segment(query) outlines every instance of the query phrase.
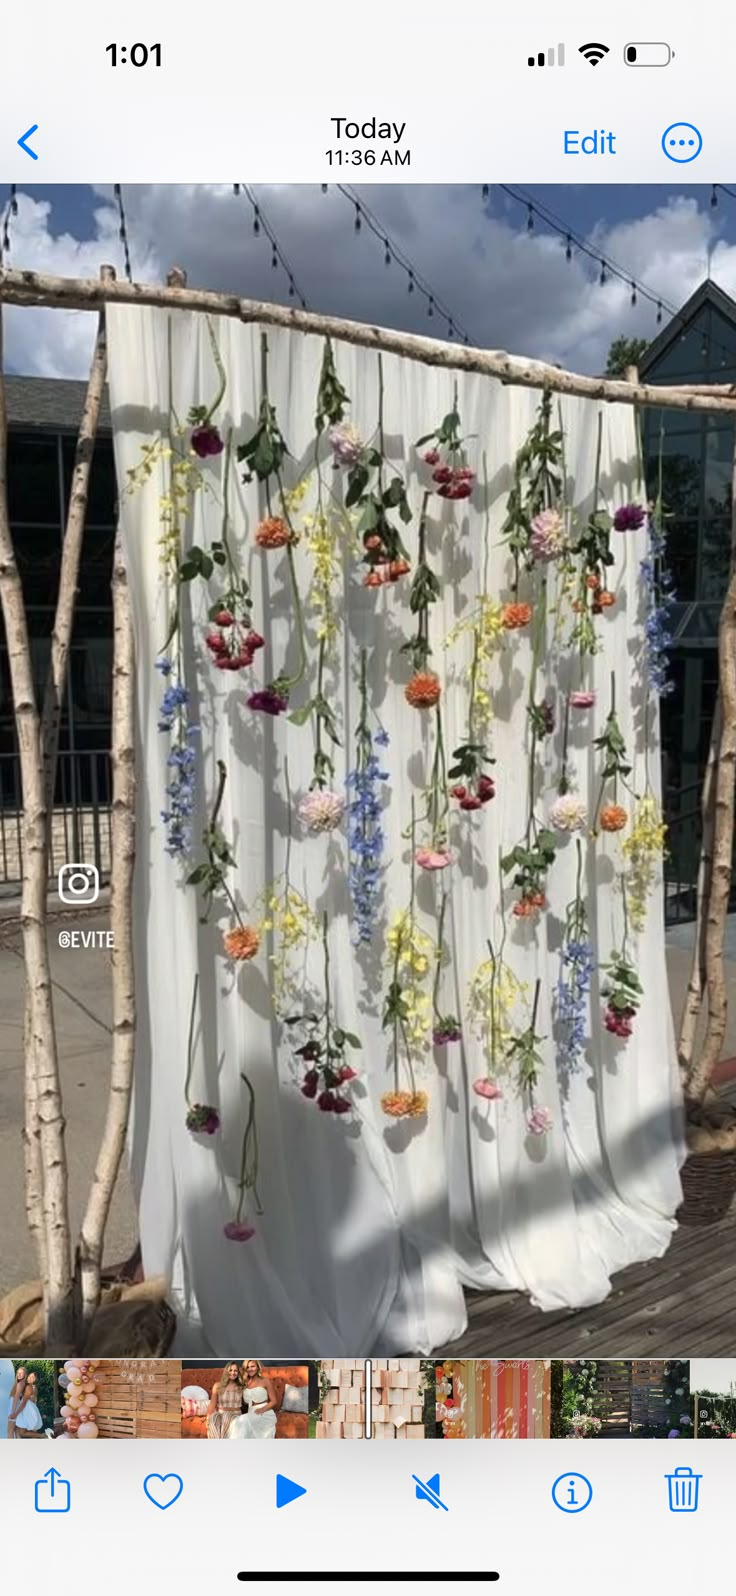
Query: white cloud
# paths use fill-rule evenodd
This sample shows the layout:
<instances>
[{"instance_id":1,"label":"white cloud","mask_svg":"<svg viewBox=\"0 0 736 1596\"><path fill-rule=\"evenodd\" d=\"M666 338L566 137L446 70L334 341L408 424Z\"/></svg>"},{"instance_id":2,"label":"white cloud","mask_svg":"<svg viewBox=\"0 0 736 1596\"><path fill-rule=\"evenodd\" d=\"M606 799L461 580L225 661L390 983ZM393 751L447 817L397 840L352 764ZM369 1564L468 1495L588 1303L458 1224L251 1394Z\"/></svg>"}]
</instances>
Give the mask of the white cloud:
<instances>
[{"instance_id":1,"label":"white cloud","mask_svg":"<svg viewBox=\"0 0 736 1596\"><path fill-rule=\"evenodd\" d=\"M628 284L613 279L602 288L592 263L577 255L567 263L563 240L538 228L528 235L523 214L486 215L477 187L406 186L366 188L359 192L394 240L478 344L547 359L581 370L601 370L610 341L620 333L650 337L656 333L655 307L642 300L632 309ZM332 187L325 196L317 185L260 187L256 194L311 308L445 337L446 325L438 314L430 319L420 293L408 294L406 278L395 264L385 267L382 240L372 237L366 221L356 234L350 204ZM185 265L191 283L289 302L284 272L271 269L271 250L263 229L254 237L252 207L229 186L137 186L124 189L134 275L160 281L171 264ZM610 226L601 218L592 235L598 248L674 306L680 306L705 275L712 250L711 274L725 290L736 294L736 247L717 237L722 217L675 193L668 202L647 216ZM54 273L95 276L105 259L122 266L117 215L109 188L99 189L93 239L52 236L49 207L21 195L13 232L13 264ZM80 376L86 368L94 329L89 314L39 310L8 312L8 359L15 370Z\"/></svg>"}]
</instances>

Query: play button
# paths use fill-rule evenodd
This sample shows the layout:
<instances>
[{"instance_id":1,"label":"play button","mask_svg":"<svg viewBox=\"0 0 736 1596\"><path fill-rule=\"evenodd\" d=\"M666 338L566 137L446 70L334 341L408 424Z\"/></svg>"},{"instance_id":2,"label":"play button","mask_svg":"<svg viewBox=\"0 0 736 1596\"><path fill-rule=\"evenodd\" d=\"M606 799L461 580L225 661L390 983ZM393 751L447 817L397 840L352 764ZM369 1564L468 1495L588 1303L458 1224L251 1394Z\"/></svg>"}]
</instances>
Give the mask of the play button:
<instances>
[{"instance_id":1,"label":"play button","mask_svg":"<svg viewBox=\"0 0 736 1596\"><path fill-rule=\"evenodd\" d=\"M289 1504L306 1493L306 1488L281 1474L276 1475L276 1508L281 1508Z\"/></svg>"}]
</instances>

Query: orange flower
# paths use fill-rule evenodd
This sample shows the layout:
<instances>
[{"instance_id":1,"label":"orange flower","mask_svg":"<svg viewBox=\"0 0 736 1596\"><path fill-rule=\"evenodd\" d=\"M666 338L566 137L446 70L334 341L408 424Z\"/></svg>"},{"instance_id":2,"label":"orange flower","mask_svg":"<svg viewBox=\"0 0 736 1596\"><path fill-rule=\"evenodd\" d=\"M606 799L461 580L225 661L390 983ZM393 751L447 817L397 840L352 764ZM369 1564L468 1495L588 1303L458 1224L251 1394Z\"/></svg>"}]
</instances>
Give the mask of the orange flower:
<instances>
[{"instance_id":1,"label":"orange flower","mask_svg":"<svg viewBox=\"0 0 736 1596\"><path fill-rule=\"evenodd\" d=\"M363 584L367 587L377 587L383 585L384 579L380 572L375 569L371 569L363 578Z\"/></svg>"},{"instance_id":2,"label":"orange flower","mask_svg":"<svg viewBox=\"0 0 736 1596\"><path fill-rule=\"evenodd\" d=\"M537 906L531 898L523 898L512 905L512 911L513 915L518 918L533 916Z\"/></svg>"},{"instance_id":3,"label":"orange flower","mask_svg":"<svg viewBox=\"0 0 736 1596\"><path fill-rule=\"evenodd\" d=\"M252 959L259 950L260 938L258 931L251 927L240 926L224 934L223 939L225 950L228 956L237 961L246 961Z\"/></svg>"},{"instance_id":4,"label":"orange flower","mask_svg":"<svg viewBox=\"0 0 736 1596\"><path fill-rule=\"evenodd\" d=\"M389 563L388 568L388 580L395 582L402 576L408 573L411 569L410 564L406 559L400 559Z\"/></svg>"},{"instance_id":5,"label":"orange flower","mask_svg":"<svg viewBox=\"0 0 736 1596\"><path fill-rule=\"evenodd\" d=\"M255 541L258 546L268 550L281 548L291 542L292 537L288 524L280 517L267 517L258 524L255 533Z\"/></svg>"},{"instance_id":6,"label":"orange flower","mask_svg":"<svg viewBox=\"0 0 736 1596\"><path fill-rule=\"evenodd\" d=\"M415 672L405 689L405 697L408 703L413 707L422 709L436 705L441 695L441 685L438 677L433 671Z\"/></svg>"},{"instance_id":7,"label":"orange flower","mask_svg":"<svg viewBox=\"0 0 736 1596\"><path fill-rule=\"evenodd\" d=\"M503 608L502 616L504 628L511 630L522 628L528 624L532 616L532 606L527 603L507 603Z\"/></svg>"},{"instance_id":8,"label":"orange flower","mask_svg":"<svg viewBox=\"0 0 736 1596\"><path fill-rule=\"evenodd\" d=\"M611 592L607 590L603 590L598 593L596 601L601 608L605 608L613 606L616 602L615 595Z\"/></svg>"},{"instance_id":9,"label":"orange flower","mask_svg":"<svg viewBox=\"0 0 736 1596\"><path fill-rule=\"evenodd\" d=\"M600 580L598 576L590 573L586 578L586 584L589 589L598 589L600 586Z\"/></svg>"},{"instance_id":10,"label":"orange flower","mask_svg":"<svg viewBox=\"0 0 736 1596\"><path fill-rule=\"evenodd\" d=\"M428 1105L428 1095L422 1091L417 1092L403 1091L386 1092L381 1099L381 1106L384 1113L389 1117L395 1118L408 1117L416 1118L426 1116Z\"/></svg>"},{"instance_id":11,"label":"orange flower","mask_svg":"<svg viewBox=\"0 0 736 1596\"><path fill-rule=\"evenodd\" d=\"M382 546L382 539L380 535L376 534L371 534L365 538L365 547L370 550L380 549Z\"/></svg>"},{"instance_id":12,"label":"orange flower","mask_svg":"<svg viewBox=\"0 0 736 1596\"><path fill-rule=\"evenodd\" d=\"M617 832L626 826L628 819L627 811L621 806L615 803L604 806L600 813L600 825L603 830L609 832Z\"/></svg>"}]
</instances>

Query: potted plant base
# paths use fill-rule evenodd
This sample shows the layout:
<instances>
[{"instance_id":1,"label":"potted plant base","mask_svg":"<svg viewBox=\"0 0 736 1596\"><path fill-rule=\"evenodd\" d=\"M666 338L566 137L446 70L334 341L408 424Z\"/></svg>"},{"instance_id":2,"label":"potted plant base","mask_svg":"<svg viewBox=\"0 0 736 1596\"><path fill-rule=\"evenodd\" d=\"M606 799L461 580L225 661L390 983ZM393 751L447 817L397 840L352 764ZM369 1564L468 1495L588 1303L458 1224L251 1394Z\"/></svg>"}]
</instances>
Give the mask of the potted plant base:
<instances>
[{"instance_id":1,"label":"potted plant base","mask_svg":"<svg viewBox=\"0 0 736 1596\"><path fill-rule=\"evenodd\" d=\"M679 1224L689 1226L704 1226L716 1224L726 1217L736 1192L736 1114L732 1106L709 1103L692 1106L688 1114L687 1132L688 1156L681 1171L683 1201L676 1215Z\"/></svg>"}]
</instances>

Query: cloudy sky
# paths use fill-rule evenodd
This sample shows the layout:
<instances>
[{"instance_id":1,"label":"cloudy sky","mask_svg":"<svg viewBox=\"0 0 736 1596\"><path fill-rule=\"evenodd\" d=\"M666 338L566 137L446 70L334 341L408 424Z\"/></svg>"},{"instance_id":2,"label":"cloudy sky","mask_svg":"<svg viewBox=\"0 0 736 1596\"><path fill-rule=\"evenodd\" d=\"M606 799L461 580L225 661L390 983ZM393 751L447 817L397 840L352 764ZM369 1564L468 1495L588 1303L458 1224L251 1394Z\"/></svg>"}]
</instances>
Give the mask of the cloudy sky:
<instances>
[{"instance_id":1,"label":"cloudy sky","mask_svg":"<svg viewBox=\"0 0 736 1596\"><path fill-rule=\"evenodd\" d=\"M620 333L654 337L657 308L641 295L632 309L628 282L600 282L600 267L576 250L568 263L563 239L537 220L529 233L526 208L495 185L485 200L479 186L400 186L356 188L383 230L477 344L544 358L581 371L602 370L610 341ZM736 201L723 192L712 208L710 187L624 187L572 185L522 190L668 306L676 309L708 273L736 298ZM365 224L356 234L352 203L333 186L259 186L254 192L310 308L444 337L447 328L438 315L429 320L422 296L407 292L407 277L396 264L384 265L384 247ZM268 239L253 234L253 212L246 198L234 196L232 186L169 186L128 186L123 191L134 277L160 281L173 263L186 266L190 283L289 303L287 276L272 267ZM19 213L12 221L9 265L65 275L96 275L102 261L124 270L112 187L31 187L19 192ZM72 377L85 374L93 328L88 313L8 310L5 353L11 371ZM0 190L0 210L8 195Z\"/></svg>"}]
</instances>

